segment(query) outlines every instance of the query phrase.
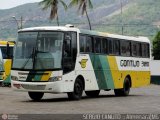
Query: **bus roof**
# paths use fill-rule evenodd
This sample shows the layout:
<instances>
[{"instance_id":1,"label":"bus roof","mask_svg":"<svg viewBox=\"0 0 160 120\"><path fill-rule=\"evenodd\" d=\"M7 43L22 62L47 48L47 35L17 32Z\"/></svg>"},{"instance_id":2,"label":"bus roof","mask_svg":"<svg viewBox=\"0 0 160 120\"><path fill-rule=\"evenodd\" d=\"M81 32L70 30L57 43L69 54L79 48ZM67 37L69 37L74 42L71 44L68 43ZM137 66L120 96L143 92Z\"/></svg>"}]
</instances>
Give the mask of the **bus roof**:
<instances>
[{"instance_id":1,"label":"bus roof","mask_svg":"<svg viewBox=\"0 0 160 120\"><path fill-rule=\"evenodd\" d=\"M126 40L130 40L137 41L146 42L150 43L150 40L146 37L139 36L133 37L135 36L129 36L114 34L112 34L104 32L99 32L91 30L80 29L73 26L43 26L41 27L32 27L19 30L18 32L31 31L73 31L78 32L84 34L96 36L106 37L115 38Z\"/></svg>"}]
</instances>

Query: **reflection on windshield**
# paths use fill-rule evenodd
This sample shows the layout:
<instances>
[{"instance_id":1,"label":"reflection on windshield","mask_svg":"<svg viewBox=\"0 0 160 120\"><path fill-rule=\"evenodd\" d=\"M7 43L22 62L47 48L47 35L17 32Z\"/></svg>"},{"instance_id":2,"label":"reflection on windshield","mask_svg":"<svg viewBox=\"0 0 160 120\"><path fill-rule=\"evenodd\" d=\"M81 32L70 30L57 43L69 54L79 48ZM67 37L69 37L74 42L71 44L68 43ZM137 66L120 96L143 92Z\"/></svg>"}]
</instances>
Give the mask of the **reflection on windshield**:
<instances>
[{"instance_id":1,"label":"reflection on windshield","mask_svg":"<svg viewBox=\"0 0 160 120\"><path fill-rule=\"evenodd\" d=\"M48 69L54 69L61 68L62 50L62 46L64 34L61 32L22 32L18 34L20 35L19 36L16 48L15 55L13 62L13 68L22 69L33 69L37 70Z\"/></svg>"}]
</instances>

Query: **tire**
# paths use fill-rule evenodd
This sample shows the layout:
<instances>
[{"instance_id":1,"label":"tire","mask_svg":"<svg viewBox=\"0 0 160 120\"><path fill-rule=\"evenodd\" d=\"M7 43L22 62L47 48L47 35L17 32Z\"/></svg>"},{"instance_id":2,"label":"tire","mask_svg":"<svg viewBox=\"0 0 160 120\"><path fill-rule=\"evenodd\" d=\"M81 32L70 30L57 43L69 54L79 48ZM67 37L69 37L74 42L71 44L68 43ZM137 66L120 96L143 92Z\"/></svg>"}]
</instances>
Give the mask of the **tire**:
<instances>
[{"instance_id":1,"label":"tire","mask_svg":"<svg viewBox=\"0 0 160 120\"><path fill-rule=\"evenodd\" d=\"M80 100L81 99L84 88L83 84L81 80L82 79L77 78L74 85L74 91L72 92L66 93L68 94L68 98L71 100Z\"/></svg>"},{"instance_id":2,"label":"tire","mask_svg":"<svg viewBox=\"0 0 160 120\"><path fill-rule=\"evenodd\" d=\"M30 98L35 101L40 101L42 98L44 94L43 92L28 92Z\"/></svg>"},{"instance_id":3,"label":"tire","mask_svg":"<svg viewBox=\"0 0 160 120\"><path fill-rule=\"evenodd\" d=\"M124 84L122 89L114 89L114 92L116 96L128 96L130 91L131 84L129 78L127 76L124 81Z\"/></svg>"},{"instance_id":4,"label":"tire","mask_svg":"<svg viewBox=\"0 0 160 120\"><path fill-rule=\"evenodd\" d=\"M100 92L100 90L96 90L94 91L85 91L86 95L89 97L98 97Z\"/></svg>"}]
</instances>

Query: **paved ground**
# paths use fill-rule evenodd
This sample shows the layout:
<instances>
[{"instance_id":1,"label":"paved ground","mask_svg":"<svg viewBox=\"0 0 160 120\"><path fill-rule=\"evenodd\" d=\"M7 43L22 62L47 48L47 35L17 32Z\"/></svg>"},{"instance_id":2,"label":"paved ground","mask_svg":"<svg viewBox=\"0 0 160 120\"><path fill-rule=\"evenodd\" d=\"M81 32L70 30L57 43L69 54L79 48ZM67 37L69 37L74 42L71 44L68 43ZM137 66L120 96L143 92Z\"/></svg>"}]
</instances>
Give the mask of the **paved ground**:
<instances>
[{"instance_id":1,"label":"paved ground","mask_svg":"<svg viewBox=\"0 0 160 120\"><path fill-rule=\"evenodd\" d=\"M13 91L11 88L7 88L1 87L0 90L0 113L15 114L68 114L99 113L130 113L160 113L160 86L154 85L149 85L151 86L141 88L131 89L131 91L130 96L126 97L115 97L113 91L101 91L99 98L89 98L84 94L82 99L79 101L69 101L66 94L46 94L41 102L34 102L29 98L27 93Z\"/></svg>"}]
</instances>

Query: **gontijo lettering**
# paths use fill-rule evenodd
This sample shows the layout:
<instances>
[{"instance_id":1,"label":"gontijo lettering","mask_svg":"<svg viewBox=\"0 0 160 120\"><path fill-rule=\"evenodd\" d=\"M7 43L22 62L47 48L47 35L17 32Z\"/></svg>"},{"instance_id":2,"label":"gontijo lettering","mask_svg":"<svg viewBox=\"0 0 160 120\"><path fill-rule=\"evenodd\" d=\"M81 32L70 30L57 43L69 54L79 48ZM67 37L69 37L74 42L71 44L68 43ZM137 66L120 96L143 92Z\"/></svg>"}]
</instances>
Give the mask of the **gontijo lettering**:
<instances>
[{"instance_id":1,"label":"gontijo lettering","mask_svg":"<svg viewBox=\"0 0 160 120\"><path fill-rule=\"evenodd\" d=\"M120 66L123 67L149 67L149 62L147 61L131 60L121 60L120 62Z\"/></svg>"},{"instance_id":2,"label":"gontijo lettering","mask_svg":"<svg viewBox=\"0 0 160 120\"><path fill-rule=\"evenodd\" d=\"M120 66L123 67L139 67L140 66L140 62L139 61L129 60L121 60L120 62Z\"/></svg>"}]
</instances>

